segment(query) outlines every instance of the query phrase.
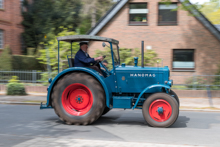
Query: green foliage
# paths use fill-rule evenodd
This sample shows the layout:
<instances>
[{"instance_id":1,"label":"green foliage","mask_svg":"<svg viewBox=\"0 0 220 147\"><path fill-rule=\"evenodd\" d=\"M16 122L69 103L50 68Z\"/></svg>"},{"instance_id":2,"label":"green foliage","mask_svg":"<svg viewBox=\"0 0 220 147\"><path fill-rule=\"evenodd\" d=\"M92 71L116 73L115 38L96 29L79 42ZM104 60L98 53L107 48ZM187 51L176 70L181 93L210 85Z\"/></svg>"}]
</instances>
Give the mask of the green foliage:
<instances>
[{"instance_id":1,"label":"green foliage","mask_svg":"<svg viewBox=\"0 0 220 147\"><path fill-rule=\"evenodd\" d=\"M0 70L10 71L13 70L43 70L44 68L42 64L40 64L36 58L37 57L32 56L18 55L11 55L11 52L9 47L6 47L3 51L1 55L0 56L1 61L0 64Z\"/></svg>"},{"instance_id":2,"label":"green foliage","mask_svg":"<svg viewBox=\"0 0 220 147\"><path fill-rule=\"evenodd\" d=\"M138 57L139 59L138 66L141 66L141 50L136 48L135 49L121 48L119 49L120 59L120 63L125 63L127 65L134 65L134 57ZM157 58L157 53L153 50L146 50L144 56L144 65L147 66L156 66L154 65L158 62L156 61L160 61L161 60ZM111 64L112 64L111 52L109 48L105 48L103 51L99 50L96 50L96 54L95 57L106 55L105 61L106 59L108 62L108 68L112 68Z\"/></svg>"},{"instance_id":3,"label":"green foliage","mask_svg":"<svg viewBox=\"0 0 220 147\"><path fill-rule=\"evenodd\" d=\"M89 30L91 27L91 16L89 15L82 15L81 17L82 19L80 25L79 24L78 29L81 31L78 33L82 34L86 34Z\"/></svg>"},{"instance_id":4,"label":"green foliage","mask_svg":"<svg viewBox=\"0 0 220 147\"><path fill-rule=\"evenodd\" d=\"M185 0L181 2L181 6L180 4L177 8L172 10L173 11L182 10L191 12L194 11L195 7L199 12L203 6L198 3L198 2L194 4L191 3L190 0ZM168 5L169 5L173 2L170 0L161 0L160 3ZM189 15L195 16L200 14L192 14L190 12Z\"/></svg>"},{"instance_id":5,"label":"green foliage","mask_svg":"<svg viewBox=\"0 0 220 147\"><path fill-rule=\"evenodd\" d=\"M13 76L11 80L9 80L9 83L7 85L7 95L26 95L25 88L23 84L21 82L20 84L17 76Z\"/></svg>"},{"instance_id":6,"label":"green foliage","mask_svg":"<svg viewBox=\"0 0 220 147\"><path fill-rule=\"evenodd\" d=\"M61 30L60 26L68 27L72 31L76 29L76 28L80 22L79 13L81 8L81 4L80 0L61 0L57 1L51 0L34 0L30 2L28 0L24 0L23 5L23 7L24 11L22 12L23 20L22 24L24 27L24 32L22 35L26 47L29 48L27 47L35 48L35 53L37 52L37 48L40 42L45 41L48 39L44 39L44 35L49 33L50 32L54 33L56 36Z\"/></svg>"},{"instance_id":7,"label":"green foliage","mask_svg":"<svg viewBox=\"0 0 220 147\"><path fill-rule=\"evenodd\" d=\"M186 85L187 83L186 87L191 89L192 88L196 88L194 87L199 88L204 88L204 86L199 86L201 85L205 85L205 80L201 77L190 77L192 78L188 78L186 81Z\"/></svg>"},{"instance_id":8,"label":"green foliage","mask_svg":"<svg viewBox=\"0 0 220 147\"><path fill-rule=\"evenodd\" d=\"M220 85L220 69L220 65L219 63L218 69L216 73L216 75L219 75L219 76L216 76L214 79L214 85ZM220 90L220 87L219 88Z\"/></svg>"},{"instance_id":9,"label":"green foliage","mask_svg":"<svg viewBox=\"0 0 220 147\"><path fill-rule=\"evenodd\" d=\"M58 44L57 37L61 36L76 35L76 33L74 32L69 32L68 29L64 28L62 32L57 35L52 34L54 33L50 33L46 36L51 39L49 40L48 41L49 44L44 44L42 41L41 43L43 46L41 46L37 49L39 49L39 57L37 58L41 64L45 64L45 68L48 63L48 59L47 50L49 53L49 61L51 68L52 66L53 71L57 71L58 69ZM67 60L67 55L71 55L71 44L67 42L63 41L60 41L60 52L59 50L60 56L59 60L60 62L60 71L68 67ZM72 51L73 57L79 49L79 46L76 42L72 44ZM46 46L47 49L44 48L44 46Z\"/></svg>"},{"instance_id":10,"label":"green foliage","mask_svg":"<svg viewBox=\"0 0 220 147\"><path fill-rule=\"evenodd\" d=\"M57 71L54 71L50 73L50 75L50 77L48 72L46 72L41 74L41 79L38 81L41 81L44 86L45 86L49 85L48 80L51 76L51 78L53 78L57 75Z\"/></svg>"},{"instance_id":11,"label":"green foliage","mask_svg":"<svg viewBox=\"0 0 220 147\"><path fill-rule=\"evenodd\" d=\"M9 83L18 83L19 81L17 76L12 76L12 79L9 80Z\"/></svg>"},{"instance_id":12,"label":"green foliage","mask_svg":"<svg viewBox=\"0 0 220 147\"><path fill-rule=\"evenodd\" d=\"M81 21L78 27L80 31L80 34L85 34L89 31L92 26L92 22L96 22L104 15L105 15L108 10L113 6L114 2L111 0L81 0L82 4L82 7L80 15Z\"/></svg>"},{"instance_id":13,"label":"green foliage","mask_svg":"<svg viewBox=\"0 0 220 147\"><path fill-rule=\"evenodd\" d=\"M36 58L35 56L18 55L17 55L13 55L12 58L12 62L13 60L12 64L13 70L44 70L44 65L40 63L39 62Z\"/></svg>"},{"instance_id":14,"label":"green foliage","mask_svg":"<svg viewBox=\"0 0 220 147\"><path fill-rule=\"evenodd\" d=\"M0 70L11 70L12 68L12 57L11 52L9 47L8 46L4 48L2 54L0 56L1 61L0 64Z\"/></svg>"},{"instance_id":15,"label":"green foliage","mask_svg":"<svg viewBox=\"0 0 220 147\"><path fill-rule=\"evenodd\" d=\"M105 55L107 57L103 60L106 60L108 63L108 67L106 68L111 69L112 69L112 65L111 67L112 63L111 51L110 48L107 47L103 50L98 50L100 49L95 50L96 53L94 57L97 57Z\"/></svg>"},{"instance_id":16,"label":"green foliage","mask_svg":"<svg viewBox=\"0 0 220 147\"><path fill-rule=\"evenodd\" d=\"M201 11L213 24L220 24L220 8L219 4L220 4L219 0L215 1L212 1L204 3L203 8L202 7Z\"/></svg>"}]
</instances>

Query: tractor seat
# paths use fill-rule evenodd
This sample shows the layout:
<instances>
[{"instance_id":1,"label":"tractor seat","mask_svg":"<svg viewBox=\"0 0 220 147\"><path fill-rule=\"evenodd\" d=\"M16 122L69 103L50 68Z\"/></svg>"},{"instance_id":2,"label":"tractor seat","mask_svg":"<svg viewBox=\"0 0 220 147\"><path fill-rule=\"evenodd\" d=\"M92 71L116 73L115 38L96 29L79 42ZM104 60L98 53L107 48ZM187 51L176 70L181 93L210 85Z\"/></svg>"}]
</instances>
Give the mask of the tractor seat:
<instances>
[{"instance_id":1,"label":"tractor seat","mask_svg":"<svg viewBox=\"0 0 220 147\"><path fill-rule=\"evenodd\" d=\"M74 67L74 58L68 58L68 61L69 67Z\"/></svg>"}]
</instances>

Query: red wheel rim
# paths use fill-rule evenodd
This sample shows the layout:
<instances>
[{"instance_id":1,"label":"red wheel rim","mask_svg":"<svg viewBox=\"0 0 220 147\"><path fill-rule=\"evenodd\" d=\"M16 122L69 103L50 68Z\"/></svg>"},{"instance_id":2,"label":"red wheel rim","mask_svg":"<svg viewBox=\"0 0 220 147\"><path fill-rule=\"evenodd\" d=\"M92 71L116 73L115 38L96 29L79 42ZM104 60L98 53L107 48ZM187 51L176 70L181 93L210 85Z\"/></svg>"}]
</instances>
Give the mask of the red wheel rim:
<instances>
[{"instance_id":1,"label":"red wheel rim","mask_svg":"<svg viewBox=\"0 0 220 147\"><path fill-rule=\"evenodd\" d=\"M84 85L79 83L75 83L68 86L64 91L62 95L62 105L65 110L70 114L72 115L79 116L86 114L91 108L93 103L93 98L92 94L90 90L87 86Z\"/></svg>"},{"instance_id":2,"label":"red wheel rim","mask_svg":"<svg viewBox=\"0 0 220 147\"><path fill-rule=\"evenodd\" d=\"M165 100L161 99L156 99L158 100L153 101L150 106L149 109L149 113L152 119L158 122L163 122L169 119L172 113L172 108L170 104Z\"/></svg>"}]
</instances>

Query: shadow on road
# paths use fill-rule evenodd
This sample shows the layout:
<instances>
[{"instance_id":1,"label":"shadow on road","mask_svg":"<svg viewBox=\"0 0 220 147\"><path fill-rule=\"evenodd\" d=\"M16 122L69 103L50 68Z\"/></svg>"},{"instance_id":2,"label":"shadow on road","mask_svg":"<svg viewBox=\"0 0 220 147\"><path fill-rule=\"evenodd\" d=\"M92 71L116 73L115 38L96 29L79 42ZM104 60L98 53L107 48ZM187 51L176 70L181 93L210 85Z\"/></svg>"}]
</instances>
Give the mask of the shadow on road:
<instances>
[{"instance_id":1,"label":"shadow on road","mask_svg":"<svg viewBox=\"0 0 220 147\"><path fill-rule=\"evenodd\" d=\"M187 126L187 124L189 121L191 119L185 116L179 116L175 123L169 128L186 128Z\"/></svg>"},{"instance_id":2,"label":"shadow on road","mask_svg":"<svg viewBox=\"0 0 220 147\"><path fill-rule=\"evenodd\" d=\"M110 116L112 117L108 116L102 116L104 117L100 117L97 121L92 124L97 125L116 125L114 124L119 125L117 124L124 125L135 125L142 126L146 125L146 124L143 118L141 118L135 119L135 120L128 117L124 118L116 117Z\"/></svg>"},{"instance_id":3,"label":"shadow on road","mask_svg":"<svg viewBox=\"0 0 220 147\"><path fill-rule=\"evenodd\" d=\"M147 122L145 121L143 117L139 117L139 118L132 119L128 117L120 118L120 116L103 116L101 117L97 120L97 121L92 124L96 125L100 125L115 124L132 125L144 126L148 126ZM191 119L185 116L179 116L177 120L170 128L183 128L187 127L187 124L189 121Z\"/></svg>"},{"instance_id":4,"label":"shadow on road","mask_svg":"<svg viewBox=\"0 0 220 147\"><path fill-rule=\"evenodd\" d=\"M101 116L100 118L93 123L92 122L91 126L96 125L123 125L140 126L148 126L147 122L144 119L142 115L143 114L137 114L134 116L129 116L129 113L123 113L117 114L113 113L109 113L109 114ZM187 126L188 121L189 123L190 118L185 116L179 116L175 123L169 128L186 128ZM57 123L55 124L60 124L64 125L66 124L57 117L51 117L47 119L47 121L51 121Z\"/></svg>"}]
</instances>

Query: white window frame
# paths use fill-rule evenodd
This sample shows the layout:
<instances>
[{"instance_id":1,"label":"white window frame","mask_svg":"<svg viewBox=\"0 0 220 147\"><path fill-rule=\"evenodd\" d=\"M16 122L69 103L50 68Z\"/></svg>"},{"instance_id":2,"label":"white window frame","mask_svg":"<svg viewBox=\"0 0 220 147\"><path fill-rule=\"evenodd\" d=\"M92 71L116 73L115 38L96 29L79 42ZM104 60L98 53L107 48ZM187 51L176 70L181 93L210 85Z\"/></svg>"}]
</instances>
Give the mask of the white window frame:
<instances>
[{"instance_id":1,"label":"white window frame","mask_svg":"<svg viewBox=\"0 0 220 147\"><path fill-rule=\"evenodd\" d=\"M132 22L134 21L130 21L130 18L129 19L129 24L132 25L130 24L134 25L138 25L143 24L143 25L147 24L148 21L147 18L148 20L147 15L149 11L148 9L149 8L141 9L130 9L129 7L129 18L130 16L130 14L146 14L146 22L137 22L137 24L133 24ZM129 3L132 4L142 4L144 3ZM148 3L146 2L145 4L147 4L147 8L148 7Z\"/></svg>"},{"instance_id":2,"label":"white window frame","mask_svg":"<svg viewBox=\"0 0 220 147\"><path fill-rule=\"evenodd\" d=\"M148 9L130 9L129 14L147 14L148 13Z\"/></svg>"},{"instance_id":3,"label":"white window frame","mask_svg":"<svg viewBox=\"0 0 220 147\"><path fill-rule=\"evenodd\" d=\"M0 49L3 49L4 45L4 31L0 29Z\"/></svg>"},{"instance_id":4,"label":"white window frame","mask_svg":"<svg viewBox=\"0 0 220 147\"><path fill-rule=\"evenodd\" d=\"M0 9L4 9L4 0L0 0Z\"/></svg>"},{"instance_id":5,"label":"white window frame","mask_svg":"<svg viewBox=\"0 0 220 147\"><path fill-rule=\"evenodd\" d=\"M163 9L167 10L166 9L170 10L175 9L178 7L177 4L168 4L170 5L163 4L159 4L159 10L165 10Z\"/></svg>"},{"instance_id":6,"label":"white window frame","mask_svg":"<svg viewBox=\"0 0 220 147\"><path fill-rule=\"evenodd\" d=\"M173 61L173 68L177 68L186 69L184 68L190 69L190 68L194 69L195 67L195 62L186 62L188 61L184 62Z\"/></svg>"}]
</instances>

